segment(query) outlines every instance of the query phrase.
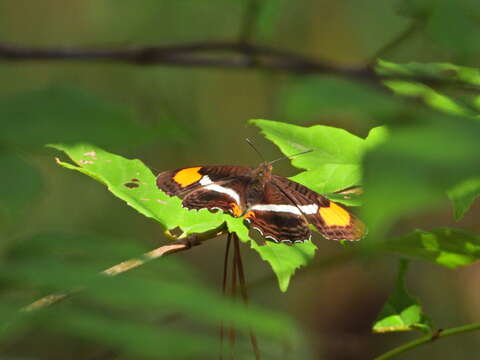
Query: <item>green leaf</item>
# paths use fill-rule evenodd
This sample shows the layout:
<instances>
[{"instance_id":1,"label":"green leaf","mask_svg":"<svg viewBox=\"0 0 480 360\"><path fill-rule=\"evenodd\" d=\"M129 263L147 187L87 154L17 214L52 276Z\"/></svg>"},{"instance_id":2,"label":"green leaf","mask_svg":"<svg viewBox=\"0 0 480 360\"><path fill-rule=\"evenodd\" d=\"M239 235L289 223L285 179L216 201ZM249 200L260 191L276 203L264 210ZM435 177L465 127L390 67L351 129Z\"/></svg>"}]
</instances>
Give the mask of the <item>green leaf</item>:
<instances>
[{"instance_id":1,"label":"green leaf","mask_svg":"<svg viewBox=\"0 0 480 360\"><path fill-rule=\"evenodd\" d=\"M290 279L297 269L310 263L314 256L317 247L311 240L303 243L290 246L283 244L279 244L271 242L267 242L261 246L253 241L251 243L251 247L259 253L262 259L270 263L271 266L277 277L279 285L281 291L285 292L289 285Z\"/></svg>"},{"instance_id":2,"label":"green leaf","mask_svg":"<svg viewBox=\"0 0 480 360\"><path fill-rule=\"evenodd\" d=\"M387 136L385 128L373 128L367 138L363 139L350 133L343 129L320 125L305 127L265 120L252 120L251 122L260 127L264 135L278 146L285 155L291 155L309 149L314 151L292 159L292 165L307 170L291 178L293 180L303 184L322 194L332 193L361 183L361 159L366 150L383 142Z\"/></svg>"},{"instance_id":3,"label":"green leaf","mask_svg":"<svg viewBox=\"0 0 480 360\"><path fill-rule=\"evenodd\" d=\"M316 120L320 118L330 118L333 116L342 117L361 117L367 120L379 118L390 117L396 114L400 109L401 104L397 101L381 91L375 90L370 86L341 78L328 76L318 76L316 77L308 77L294 82L283 92L280 104L282 104L281 112L282 116L295 123Z\"/></svg>"},{"instance_id":4,"label":"green leaf","mask_svg":"<svg viewBox=\"0 0 480 360\"><path fill-rule=\"evenodd\" d=\"M449 63L421 63L413 62L400 64L386 61L380 59L376 65L375 70L379 75L393 77L397 76L404 77L421 78L433 80L438 80L455 83L460 83L467 84L474 87L480 87L480 73L479 69L471 67L461 66Z\"/></svg>"},{"instance_id":5,"label":"green leaf","mask_svg":"<svg viewBox=\"0 0 480 360\"><path fill-rule=\"evenodd\" d=\"M384 305L373 326L373 331L380 333L400 331L404 331L419 330L428 331L430 328L429 320L424 314L420 304L415 298L408 294L405 284L405 277L408 265L407 261L401 259L399 266L399 270L394 290Z\"/></svg>"},{"instance_id":6,"label":"green leaf","mask_svg":"<svg viewBox=\"0 0 480 360\"><path fill-rule=\"evenodd\" d=\"M478 3L473 2L474 6L468 6L466 1L444 0L437 0L425 24L425 30L429 40L447 51L455 53L459 56L476 55L480 49L478 42L478 38L480 35L480 28L472 12L476 11L478 17Z\"/></svg>"},{"instance_id":7,"label":"green leaf","mask_svg":"<svg viewBox=\"0 0 480 360\"><path fill-rule=\"evenodd\" d=\"M52 87L47 89L23 92L12 96L0 98L0 119L3 119L0 135L0 142L7 146L21 147L29 149L35 149L47 143L63 142L67 143L80 142L90 142L110 147L115 145L125 147L146 143L161 135L160 131L142 126L134 122L134 114L132 110L124 105L112 103L74 88L60 87Z\"/></svg>"},{"instance_id":8,"label":"green leaf","mask_svg":"<svg viewBox=\"0 0 480 360\"><path fill-rule=\"evenodd\" d=\"M398 13L405 16L409 17L418 18L423 18L427 16L436 1L437 0L403 0L398 3Z\"/></svg>"},{"instance_id":9,"label":"green leaf","mask_svg":"<svg viewBox=\"0 0 480 360\"><path fill-rule=\"evenodd\" d=\"M430 107L448 114L470 116L476 116L478 113L469 109L451 98L434 90L428 86L418 82L398 80L387 80L382 82L395 93L402 96L420 98Z\"/></svg>"},{"instance_id":10,"label":"green leaf","mask_svg":"<svg viewBox=\"0 0 480 360\"><path fill-rule=\"evenodd\" d=\"M139 160L130 160L107 152L97 147L85 144L70 145L50 145L52 147L65 152L74 161L75 165L60 161L59 164L67 168L81 172L91 177L107 186L109 191L142 214L157 221L168 229L179 227L186 233L204 232L219 226L230 216L218 213L212 213L207 210L191 211L182 208L180 199L168 196L157 188L154 174Z\"/></svg>"},{"instance_id":11,"label":"green leaf","mask_svg":"<svg viewBox=\"0 0 480 360\"><path fill-rule=\"evenodd\" d=\"M472 264L480 259L480 237L461 230L450 228L440 228L430 231L417 230L409 234L388 241L384 243L386 251L405 256L428 261L450 268L454 268Z\"/></svg>"},{"instance_id":12,"label":"green leaf","mask_svg":"<svg viewBox=\"0 0 480 360\"><path fill-rule=\"evenodd\" d=\"M34 198L40 194L43 185L41 176L39 172L27 162L19 156L7 153L0 153L0 167L2 174L2 184L0 187L0 214L4 213L7 215L15 214L22 209L31 204Z\"/></svg>"},{"instance_id":13,"label":"green leaf","mask_svg":"<svg viewBox=\"0 0 480 360\"><path fill-rule=\"evenodd\" d=\"M474 178L468 179L458 184L448 191L448 195L452 201L454 206L454 212L456 220L460 220L465 214L469 209L477 197L480 196L480 177L476 177Z\"/></svg>"},{"instance_id":14,"label":"green leaf","mask_svg":"<svg viewBox=\"0 0 480 360\"><path fill-rule=\"evenodd\" d=\"M252 330L272 343L284 342L287 336L292 346L300 339L296 325L286 316L252 304L246 308L242 302L234 302L198 282L198 277L195 271L174 256L154 262L119 277L99 276L97 271L106 267L101 260L106 256L108 265L126 259L125 255L137 250L134 256L138 257L143 251L131 240L109 239L93 236L43 234L14 243L12 247L3 253L0 265L0 280L4 289L9 286L15 290L15 297L0 297L0 311L3 325L7 319L10 323L0 331L0 339L14 338L19 328L34 328L44 336L57 338L59 333L81 338L95 344L107 345L109 349L143 358L154 358L162 354L167 358L189 358L198 353L208 357L218 351L218 325L223 321L243 332ZM62 291L78 287L83 290L60 306L47 307L41 311L26 314L18 311L22 303L26 304L36 297L55 291ZM169 327L173 314L181 314L181 319L188 319L188 326L178 329ZM180 349L171 349L168 344L181 337L186 344ZM202 335L198 337L198 328L202 329Z\"/></svg>"},{"instance_id":15,"label":"green leaf","mask_svg":"<svg viewBox=\"0 0 480 360\"><path fill-rule=\"evenodd\" d=\"M250 238L248 234L248 229L242 224L242 220L238 218L231 218L227 221L227 225L230 232L236 232L242 242L250 243L251 248L257 252L263 260L269 263L277 278L280 290L284 292L288 289L291 278L297 269L303 266L307 266L313 259L317 247L311 240L304 243L291 245L279 244L268 241L264 244L260 245Z\"/></svg>"},{"instance_id":16,"label":"green leaf","mask_svg":"<svg viewBox=\"0 0 480 360\"><path fill-rule=\"evenodd\" d=\"M461 181L479 175L480 161L478 154L478 138L480 134L480 124L474 120L460 117L437 115L430 119L425 118L421 124L389 129L389 140L368 151L364 163L364 197L363 218L369 227L370 238L382 239L389 226L403 217L408 216L412 217L423 211L433 208L446 200L446 192Z\"/></svg>"}]
</instances>

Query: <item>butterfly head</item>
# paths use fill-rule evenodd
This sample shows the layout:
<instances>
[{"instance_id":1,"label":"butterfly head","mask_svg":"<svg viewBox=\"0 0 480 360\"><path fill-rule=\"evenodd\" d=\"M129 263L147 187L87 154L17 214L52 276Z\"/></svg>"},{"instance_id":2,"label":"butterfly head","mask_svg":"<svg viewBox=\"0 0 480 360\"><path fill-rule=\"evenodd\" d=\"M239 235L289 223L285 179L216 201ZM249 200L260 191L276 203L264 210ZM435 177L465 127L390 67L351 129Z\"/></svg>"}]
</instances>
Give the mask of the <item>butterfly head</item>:
<instances>
[{"instance_id":1,"label":"butterfly head","mask_svg":"<svg viewBox=\"0 0 480 360\"><path fill-rule=\"evenodd\" d=\"M252 177L261 183L265 183L269 181L271 177L272 169L272 165L268 162L262 162L257 168L253 170Z\"/></svg>"}]
</instances>

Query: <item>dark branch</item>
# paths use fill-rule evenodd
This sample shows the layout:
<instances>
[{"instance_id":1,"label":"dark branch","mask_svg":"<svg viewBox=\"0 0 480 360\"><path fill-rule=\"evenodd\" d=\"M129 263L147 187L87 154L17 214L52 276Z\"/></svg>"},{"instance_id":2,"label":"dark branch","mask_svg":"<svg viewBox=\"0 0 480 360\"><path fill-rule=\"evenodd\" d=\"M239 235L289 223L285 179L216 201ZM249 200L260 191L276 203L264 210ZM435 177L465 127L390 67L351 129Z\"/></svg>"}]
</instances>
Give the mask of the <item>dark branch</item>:
<instances>
[{"instance_id":1,"label":"dark branch","mask_svg":"<svg viewBox=\"0 0 480 360\"><path fill-rule=\"evenodd\" d=\"M366 67L354 68L336 66L286 51L269 47L240 42L206 42L177 45L118 48L107 49L103 48L39 48L0 43L0 60L7 61L95 61L126 63L134 65L148 66L159 65L183 67L187 66L229 68L253 68L284 72L303 73L321 73L338 74L356 78L377 79L374 70ZM250 60L255 55L255 61Z\"/></svg>"},{"instance_id":2,"label":"dark branch","mask_svg":"<svg viewBox=\"0 0 480 360\"><path fill-rule=\"evenodd\" d=\"M357 67L350 67L337 65L325 62L285 50L242 42L201 42L180 45L150 46L145 47L135 46L124 48L83 48L79 47L49 48L39 48L0 43L0 61L12 62L29 61L45 62L50 61L70 61L124 63L136 66L154 66L199 67L261 70L299 74L324 74L344 76L350 79L362 81L383 89L382 81L389 78L419 81L433 87L445 85L455 85L469 90L478 89L478 86L470 84L447 74L384 74L380 75L376 73L374 64L368 64Z\"/></svg>"}]
</instances>

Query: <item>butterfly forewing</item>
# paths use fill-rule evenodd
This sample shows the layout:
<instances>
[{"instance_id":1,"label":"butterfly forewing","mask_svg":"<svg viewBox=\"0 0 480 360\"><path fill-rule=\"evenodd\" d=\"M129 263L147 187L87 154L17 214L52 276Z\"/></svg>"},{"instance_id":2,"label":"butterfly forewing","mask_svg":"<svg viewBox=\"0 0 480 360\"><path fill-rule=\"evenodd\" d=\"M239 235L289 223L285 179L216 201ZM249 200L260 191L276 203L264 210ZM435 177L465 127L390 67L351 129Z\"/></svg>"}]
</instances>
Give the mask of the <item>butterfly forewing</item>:
<instances>
[{"instance_id":1,"label":"butterfly forewing","mask_svg":"<svg viewBox=\"0 0 480 360\"><path fill-rule=\"evenodd\" d=\"M167 171L162 173L157 176L157 186L171 196L178 196L183 199L182 205L189 209L200 209L205 208L213 210L218 209L230 213L235 216L239 216L244 212L245 204L244 196L249 180L250 168L238 166L198 166L196 167L181 168L171 171Z\"/></svg>"}]
</instances>

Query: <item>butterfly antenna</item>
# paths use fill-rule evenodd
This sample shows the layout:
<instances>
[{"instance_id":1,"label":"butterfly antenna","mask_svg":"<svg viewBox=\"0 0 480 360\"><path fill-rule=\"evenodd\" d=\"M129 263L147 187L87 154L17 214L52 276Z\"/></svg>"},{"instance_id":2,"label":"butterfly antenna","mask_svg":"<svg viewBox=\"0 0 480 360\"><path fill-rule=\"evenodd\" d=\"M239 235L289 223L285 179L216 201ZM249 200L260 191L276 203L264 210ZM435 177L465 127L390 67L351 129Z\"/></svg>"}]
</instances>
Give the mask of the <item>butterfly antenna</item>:
<instances>
[{"instance_id":1,"label":"butterfly antenna","mask_svg":"<svg viewBox=\"0 0 480 360\"><path fill-rule=\"evenodd\" d=\"M276 162L287 159L291 159L298 156L315 151L312 149L308 149L310 150L306 150L299 153L294 154L289 156L285 156L274 160L269 162L270 165Z\"/></svg>"},{"instance_id":2,"label":"butterfly antenna","mask_svg":"<svg viewBox=\"0 0 480 360\"><path fill-rule=\"evenodd\" d=\"M254 145L252 141L249 138L245 138L246 142L250 145L263 161L266 162L265 158L263 156L260 152Z\"/></svg>"}]
</instances>

